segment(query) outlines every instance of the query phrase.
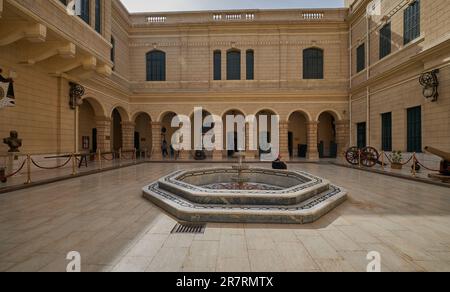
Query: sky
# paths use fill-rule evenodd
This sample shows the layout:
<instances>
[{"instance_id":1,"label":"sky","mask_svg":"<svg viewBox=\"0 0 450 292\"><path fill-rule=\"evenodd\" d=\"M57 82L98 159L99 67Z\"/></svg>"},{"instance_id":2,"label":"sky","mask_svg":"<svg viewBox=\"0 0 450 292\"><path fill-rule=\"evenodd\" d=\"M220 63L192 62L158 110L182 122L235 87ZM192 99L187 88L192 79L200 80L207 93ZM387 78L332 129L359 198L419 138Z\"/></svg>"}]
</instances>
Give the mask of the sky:
<instances>
[{"instance_id":1,"label":"sky","mask_svg":"<svg viewBox=\"0 0 450 292\"><path fill-rule=\"evenodd\" d=\"M344 7L343 0L165 0L161 1L153 0L121 0L130 12L158 12L181 11L214 10L247 9L276 9L299 8L327 8Z\"/></svg>"}]
</instances>

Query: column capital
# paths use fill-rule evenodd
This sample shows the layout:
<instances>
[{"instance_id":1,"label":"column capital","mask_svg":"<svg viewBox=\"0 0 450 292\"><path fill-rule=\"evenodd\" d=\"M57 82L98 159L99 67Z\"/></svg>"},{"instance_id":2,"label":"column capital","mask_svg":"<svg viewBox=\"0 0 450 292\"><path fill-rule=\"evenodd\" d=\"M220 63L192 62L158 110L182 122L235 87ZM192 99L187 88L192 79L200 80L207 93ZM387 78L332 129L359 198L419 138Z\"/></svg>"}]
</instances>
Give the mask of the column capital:
<instances>
[{"instance_id":1,"label":"column capital","mask_svg":"<svg viewBox=\"0 0 450 292\"><path fill-rule=\"evenodd\" d=\"M346 120L348 119L344 120L335 121L335 125L348 125L350 124L350 120Z\"/></svg>"},{"instance_id":2,"label":"column capital","mask_svg":"<svg viewBox=\"0 0 450 292\"><path fill-rule=\"evenodd\" d=\"M319 121L308 121L307 120L306 125L311 126L318 125L319 123Z\"/></svg>"},{"instance_id":3,"label":"column capital","mask_svg":"<svg viewBox=\"0 0 450 292\"><path fill-rule=\"evenodd\" d=\"M135 122L129 121L122 121L121 124L123 126L128 127L126 126L133 127L135 126Z\"/></svg>"},{"instance_id":4,"label":"column capital","mask_svg":"<svg viewBox=\"0 0 450 292\"><path fill-rule=\"evenodd\" d=\"M96 116L95 119L96 122L110 122L113 120L109 117L101 116Z\"/></svg>"},{"instance_id":5,"label":"column capital","mask_svg":"<svg viewBox=\"0 0 450 292\"><path fill-rule=\"evenodd\" d=\"M158 121L152 121L149 123L153 126L161 126L162 124L162 122Z\"/></svg>"}]
</instances>

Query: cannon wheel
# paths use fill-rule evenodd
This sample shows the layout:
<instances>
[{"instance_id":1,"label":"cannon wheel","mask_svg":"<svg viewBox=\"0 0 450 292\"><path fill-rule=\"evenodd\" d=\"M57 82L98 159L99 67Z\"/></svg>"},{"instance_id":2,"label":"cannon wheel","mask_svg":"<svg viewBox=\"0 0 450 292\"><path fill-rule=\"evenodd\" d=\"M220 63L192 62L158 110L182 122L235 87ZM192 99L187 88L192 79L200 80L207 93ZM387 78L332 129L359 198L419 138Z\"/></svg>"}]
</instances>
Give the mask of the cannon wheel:
<instances>
[{"instance_id":1,"label":"cannon wheel","mask_svg":"<svg viewBox=\"0 0 450 292\"><path fill-rule=\"evenodd\" d=\"M361 150L361 164L367 167L372 167L376 165L378 163L379 159L379 154L377 150L375 148L371 147L366 147Z\"/></svg>"},{"instance_id":2,"label":"cannon wheel","mask_svg":"<svg viewBox=\"0 0 450 292\"><path fill-rule=\"evenodd\" d=\"M346 151L345 155L347 162L351 164L352 165L358 165L359 163L359 157L358 153L359 149L356 147L351 147Z\"/></svg>"}]
</instances>

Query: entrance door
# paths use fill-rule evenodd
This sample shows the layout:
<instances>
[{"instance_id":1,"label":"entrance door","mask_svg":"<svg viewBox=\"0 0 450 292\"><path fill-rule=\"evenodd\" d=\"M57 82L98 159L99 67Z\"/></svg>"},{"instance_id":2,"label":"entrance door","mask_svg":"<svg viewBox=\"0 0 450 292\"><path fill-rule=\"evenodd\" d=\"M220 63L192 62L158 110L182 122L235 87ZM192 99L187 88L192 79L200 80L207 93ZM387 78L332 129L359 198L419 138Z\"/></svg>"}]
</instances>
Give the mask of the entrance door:
<instances>
[{"instance_id":1,"label":"entrance door","mask_svg":"<svg viewBox=\"0 0 450 292\"><path fill-rule=\"evenodd\" d=\"M361 149L367 146L366 143L366 123L364 122L357 124L357 146L360 150Z\"/></svg>"},{"instance_id":2,"label":"entrance door","mask_svg":"<svg viewBox=\"0 0 450 292\"><path fill-rule=\"evenodd\" d=\"M134 148L138 150L140 150L140 134L139 132L135 132L134 135Z\"/></svg>"},{"instance_id":3,"label":"entrance door","mask_svg":"<svg viewBox=\"0 0 450 292\"><path fill-rule=\"evenodd\" d=\"M288 144L289 156L292 157L294 156L293 150L294 148L294 143L293 132L288 132Z\"/></svg>"},{"instance_id":4,"label":"entrance door","mask_svg":"<svg viewBox=\"0 0 450 292\"><path fill-rule=\"evenodd\" d=\"M92 130L92 152L95 153L97 152L97 130L98 129L94 128Z\"/></svg>"}]
</instances>

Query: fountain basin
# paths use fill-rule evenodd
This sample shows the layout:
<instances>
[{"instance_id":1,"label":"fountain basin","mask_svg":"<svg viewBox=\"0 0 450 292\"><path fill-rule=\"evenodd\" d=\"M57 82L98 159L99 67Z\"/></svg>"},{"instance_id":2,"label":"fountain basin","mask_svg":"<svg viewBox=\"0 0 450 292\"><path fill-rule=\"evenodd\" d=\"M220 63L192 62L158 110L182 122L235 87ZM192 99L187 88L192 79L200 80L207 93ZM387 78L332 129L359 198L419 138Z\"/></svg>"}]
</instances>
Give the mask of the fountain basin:
<instances>
[{"instance_id":1,"label":"fountain basin","mask_svg":"<svg viewBox=\"0 0 450 292\"><path fill-rule=\"evenodd\" d=\"M254 190L246 188L242 190L238 189L233 190L225 187L227 185L234 185L237 171L233 169L221 168L212 168L210 169L202 169L191 171L186 171L176 172L164 177L158 181L159 188L170 192L195 203L204 204L257 205L291 205L300 203L328 189L330 183L326 180L314 177L306 173L255 168L244 170L242 173L244 179L250 184L255 186ZM224 185L221 189L220 185ZM261 188L257 188L258 184Z\"/></svg>"},{"instance_id":2,"label":"fountain basin","mask_svg":"<svg viewBox=\"0 0 450 292\"><path fill-rule=\"evenodd\" d=\"M204 169L174 172L147 186L143 190L143 196L181 220L193 222L206 222L283 223L309 223L315 221L345 200L347 195L345 190L332 184L326 180L304 172L276 170L257 168L241 170L241 175L248 181L248 185L255 185L255 188L245 189L227 189L237 185L233 180L238 170L223 168Z\"/></svg>"}]
</instances>

